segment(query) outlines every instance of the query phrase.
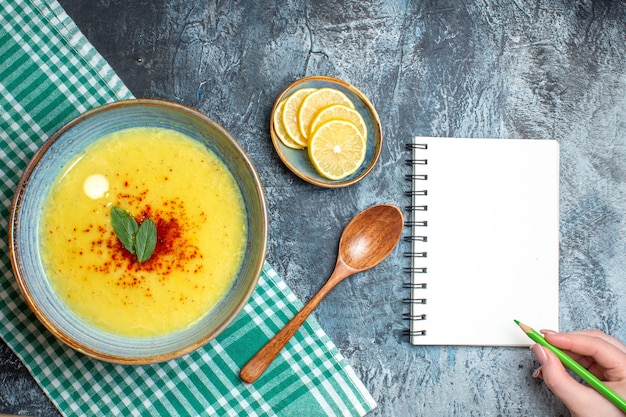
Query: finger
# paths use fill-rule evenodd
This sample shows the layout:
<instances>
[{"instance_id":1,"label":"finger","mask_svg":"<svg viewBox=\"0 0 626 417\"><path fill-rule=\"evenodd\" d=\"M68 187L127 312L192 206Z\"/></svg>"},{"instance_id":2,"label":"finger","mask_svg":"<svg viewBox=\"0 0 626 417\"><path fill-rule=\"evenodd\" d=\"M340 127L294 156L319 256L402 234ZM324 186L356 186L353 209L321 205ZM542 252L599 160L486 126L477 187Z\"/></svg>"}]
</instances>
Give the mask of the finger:
<instances>
[{"instance_id":1,"label":"finger","mask_svg":"<svg viewBox=\"0 0 626 417\"><path fill-rule=\"evenodd\" d=\"M609 343L610 343L623 352L626 353L626 344L625 344L616 338L607 334L600 330L594 329L590 330L582 330L570 332L569 334L576 334L590 336L599 338ZM545 336L548 334L553 334L560 333L553 330L547 329L541 329L540 332Z\"/></svg>"},{"instance_id":2,"label":"finger","mask_svg":"<svg viewBox=\"0 0 626 417\"><path fill-rule=\"evenodd\" d=\"M602 379L615 380L626 379L626 354L618 347L604 338L593 335L577 333L549 333L545 335L547 341L557 347L574 354L586 357L596 362L592 366L594 374Z\"/></svg>"},{"instance_id":3,"label":"finger","mask_svg":"<svg viewBox=\"0 0 626 417\"><path fill-rule=\"evenodd\" d=\"M594 359L589 357L585 356L578 355L568 351L565 351L566 353L582 366L587 369L589 370L593 367L597 365Z\"/></svg>"},{"instance_id":4,"label":"finger","mask_svg":"<svg viewBox=\"0 0 626 417\"><path fill-rule=\"evenodd\" d=\"M575 334L579 334L599 338L611 344L626 354L626 345L616 338L596 329L592 330L575 331L571 333Z\"/></svg>"},{"instance_id":5,"label":"finger","mask_svg":"<svg viewBox=\"0 0 626 417\"><path fill-rule=\"evenodd\" d=\"M547 349L536 344L531 347L537 359L541 365L541 375L547 387L571 410L585 410L589 404L593 404L599 394L589 387L581 384L572 378L555 355Z\"/></svg>"},{"instance_id":6,"label":"finger","mask_svg":"<svg viewBox=\"0 0 626 417\"><path fill-rule=\"evenodd\" d=\"M571 334L578 334L588 336L596 337L610 343L611 344L626 354L626 344L622 343L619 339L605 333L601 330L593 329L591 330L579 330L568 333ZM543 333L543 335L559 333L553 330L545 329L541 329L541 333Z\"/></svg>"},{"instance_id":7,"label":"finger","mask_svg":"<svg viewBox=\"0 0 626 417\"><path fill-rule=\"evenodd\" d=\"M564 350L566 353L582 366L587 369L595 364L595 360L586 356L575 353L570 351ZM570 332L575 334L596 335L596 332L599 333L598 337L605 336L609 336L604 333L598 330L587 330L581 331ZM549 334L554 334L559 333L553 330L545 329L539 330L545 337ZM616 341L618 339L612 338Z\"/></svg>"}]
</instances>

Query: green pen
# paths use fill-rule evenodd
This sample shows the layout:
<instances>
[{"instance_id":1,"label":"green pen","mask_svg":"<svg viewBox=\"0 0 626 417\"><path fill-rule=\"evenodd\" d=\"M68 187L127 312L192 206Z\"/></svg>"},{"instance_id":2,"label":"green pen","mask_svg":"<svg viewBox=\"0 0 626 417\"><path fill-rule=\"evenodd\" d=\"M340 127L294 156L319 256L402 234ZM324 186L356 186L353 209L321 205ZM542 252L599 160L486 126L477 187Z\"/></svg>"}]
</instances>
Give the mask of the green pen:
<instances>
[{"instance_id":1,"label":"green pen","mask_svg":"<svg viewBox=\"0 0 626 417\"><path fill-rule=\"evenodd\" d=\"M605 384L585 368L560 349L550 344L541 334L530 327L516 320L514 321L527 335L531 339L538 344L548 349L555 354L562 363L600 393L612 402L623 411L626 412L626 400Z\"/></svg>"}]
</instances>

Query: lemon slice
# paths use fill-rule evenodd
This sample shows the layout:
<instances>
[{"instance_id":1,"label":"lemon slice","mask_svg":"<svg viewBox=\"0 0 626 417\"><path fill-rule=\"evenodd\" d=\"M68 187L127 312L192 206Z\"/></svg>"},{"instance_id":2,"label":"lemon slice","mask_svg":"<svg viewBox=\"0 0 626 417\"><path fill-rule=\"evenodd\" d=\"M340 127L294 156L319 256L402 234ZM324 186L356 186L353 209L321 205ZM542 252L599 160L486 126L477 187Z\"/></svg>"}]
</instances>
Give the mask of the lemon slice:
<instances>
[{"instance_id":1,"label":"lemon slice","mask_svg":"<svg viewBox=\"0 0 626 417\"><path fill-rule=\"evenodd\" d=\"M285 126L283 122L283 113L285 102L283 99L278 105L273 115L273 121L274 131L281 142L286 146L293 149L301 149L304 147L297 143L290 138L286 130Z\"/></svg>"},{"instance_id":2,"label":"lemon slice","mask_svg":"<svg viewBox=\"0 0 626 417\"><path fill-rule=\"evenodd\" d=\"M303 101L308 95L317 90L313 88L303 88L296 91L285 100L282 117L285 129L289 138L294 142L303 147L308 145L308 141L300 132L298 121L298 113Z\"/></svg>"},{"instance_id":3,"label":"lemon slice","mask_svg":"<svg viewBox=\"0 0 626 417\"><path fill-rule=\"evenodd\" d=\"M353 109L354 109L354 105L350 99L342 92L333 88L320 88L309 94L305 97L300 106L297 117L300 132L303 138L308 138L310 130L310 124L315 115L322 109L335 104L341 104Z\"/></svg>"},{"instance_id":4,"label":"lemon slice","mask_svg":"<svg viewBox=\"0 0 626 417\"><path fill-rule=\"evenodd\" d=\"M330 120L336 119L340 119L352 122L359 130L363 136L367 141L367 127L360 113L352 108L339 104L326 107L319 111L311 121L309 129L309 136L313 134L317 127Z\"/></svg>"},{"instance_id":5,"label":"lemon slice","mask_svg":"<svg viewBox=\"0 0 626 417\"><path fill-rule=\"evenodd\" d=\"M366 142L359 130L353 123L342 120L331 120L319 126L311 137L308 150L310 159L313 165L320 175L332 180L340 180L356 172L363 162L366 154Z\"/></svg>"}]
</instances>

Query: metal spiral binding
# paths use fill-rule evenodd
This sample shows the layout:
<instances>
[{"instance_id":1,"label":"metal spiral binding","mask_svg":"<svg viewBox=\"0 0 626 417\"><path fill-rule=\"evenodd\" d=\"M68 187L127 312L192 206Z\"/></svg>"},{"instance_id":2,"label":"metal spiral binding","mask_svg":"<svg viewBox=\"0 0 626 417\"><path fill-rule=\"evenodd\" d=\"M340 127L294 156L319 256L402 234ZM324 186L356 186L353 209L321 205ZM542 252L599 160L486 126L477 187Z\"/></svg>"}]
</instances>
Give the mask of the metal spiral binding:
<instances>
[{"instance_id":1,"label":"metal spiral binding","mask_svg":"<svg viewBox=\"0 0 626 417\"><path fill-rule=\"evenodd\" d=\"M408 205L410 206L405 206L405 210L409 212L416 211L426 211L428 210L428 206L426 205Z\"/></svg>"},{"instance_id":2,"label":"metal spiral binding","mask_svg":"<svg viewBox=\"0 0 626 417\"><path fill-rule=\"evenodd\" d=\"M412 331L408 329L404 329L402 333L405 336L413 337L414 336L425 336L426 334L426 330L420 330Z\"/></svg>"},{"instance_id":3,"label":"metal spiral binding","mask_svg":"<svg viewBox=\"0 0 626 417\"><path fill-rule=\"evenodd\" d=\"M427 225L427 221L405 221L405 226L408 227L414 226L419 227L426 227ZM410 208L411 208L411 206L407 207Z\"/></svg>"},{"instance_id":4,"label":"metal spiral binding","mask_svg":"<svg viewBox=\"0 0 626 417\"><path fill-rule=\"evenodd\" d=\"M423 268L419 267L418 268L412 267L405 267L404 269L403 267L403 272L411 274L416 273L414 274L423 273L427 273L427 268Z\"/></svg>"},{"instance_id":5,"label":"metal spiral binding","mask_svg":"<svg viewBox=\"0 0 626 417\"><path fill-rule=\"evenodd\" d=\"M411 191L406 191L404 194L407 196L426 196L427 194L427 190L413 190Z\"/></svg>"},{"instance_id":6,"label":"metal spiral binding","mask_svg":"<svg viewBox=\"0 0 626 417\"><path fill-rule=\"evenodd\" d=\"M404 283L403 286L403 288L407 288L412 289L410 288L426 289L427 287L427 283Z\"/></svg>"},{"instance_id":7,"label":"metal spiral binding","mask_svg":"<svg viewBox=\"0 0 626 417\"><path fill-rule=\"evenodd\" d=\"M427 159L409 159L405 161L407 166L408 165L410 166L417 165L427 165L428 161Z\"/></svg>"},{"instance_id":8,"label":"metal spiral binding","mask_svg":"<svg viewBox=\"0 0 626 417\"><path fill-rule=\"evenodd\" d=\"M417 181L423 180L427 180L428 178L427 174L409 174L405 175L405 180L410 181L416 180Z\"/></svg>"},{"instance_id":9,"label":"metal spiral binding","mask_svg":"<svg viewBox=\"0 0 626 417\"><path fill-rule=\"evenodd\" d=\"M427 256L427 252L405 252L404 255L405 257L418 258L426 258Z\"/></svg>"},{"instance_id":10,"label":"metal spiral binding","mask_svg":"<svg viewBox=\"0 0 626 417\"><path fill-rule=\"evenodd\" d=\"M410 236L404 236L403 241L411 243L411 248L410 252L405 252L403 256L413 259L418 258L426 258L429 254L425 251L414 251L414 244L419 243L428 242L426 228L423 233L416 234L414 228L425 228L428 226L427 220L423 220L415 219L417 213L428 212L428 206L425 202L415 203L428 195L427 185L424 181L428 180L428 174L422 174L414 173L412 168L411 174L405 175L405 180L410 183L410 189L403 194L411 199L411 204L405 207L409 220L405 221L405 227L410 228L411 232ZM413 297L414 291L427 289L427 282L415 282L417 275L427 273L427 267L414 267L412 259L410 267L403 268L403 271L411 277L411 282L404 283L403 287L411 292L409 298L403 299L403 302L409 305L423 305L427 303L426 297ZM411 158L405 161L406 165L412 167L416 165L424 166L428 164L428 159L424 158L416 158L415 150L427 150L427 144L409 143L405 147L411 154ZM419 314L410 312L403 314L403 318L412 323L428 320L426 314ZM403 335L411 337L418 336L426 336L426 330L413 330L410 328L403 331Z\"/></svg>"},{"instance_id":11,"label":"metal spiral binding","mask_svg":"<svg viewBox=\"0 0 626 417\"><path fill-rule=\"evenodd\" d=\"M427 304L427 299L423 298L404 298L403 301L406 304L416 304L423 305Z\"/></svg>"},{"instance_id":12,"label":"metal spiral binding","mask_svg":"<svg viewBox=\"0 0 626 417\"><path fill-rule=\"evenodd\" d=\"M417 321L426 320L426 314L411 315L410 313L405 313L404 312L403 317L405 320L413 320Z\"/></svg>"}]
</instances>

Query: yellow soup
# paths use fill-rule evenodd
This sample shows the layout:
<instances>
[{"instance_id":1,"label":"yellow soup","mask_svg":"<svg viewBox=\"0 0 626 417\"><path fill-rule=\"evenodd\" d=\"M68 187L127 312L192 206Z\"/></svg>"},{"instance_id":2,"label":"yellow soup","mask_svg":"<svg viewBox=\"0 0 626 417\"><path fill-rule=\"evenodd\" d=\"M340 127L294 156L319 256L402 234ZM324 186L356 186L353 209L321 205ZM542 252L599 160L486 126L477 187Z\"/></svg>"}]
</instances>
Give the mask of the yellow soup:
<instances>
[{"instance_id":1,"label":"yellow soup","mask_svg":"<svg viewBox=\"0 0 626 417\"><path fill-rule=\"evenodd\" d=\"M232 175L220 159L203 145L176 131L158 128L132 128L103 137L87 147L83 153L70 162L52 186L44 206L40 231L42 257L52 285L59 296L81 318L108 331L134 337L162 335L184 328L202 317L224 296L238 273L245 249L247 231L242 197ZM156 224L157 241L154 253L147 261L141 262L121 245L113 229L111 215L112 206L120 207L132 215L139 225L148 217Z\"/></svg>"}]
</instances>

